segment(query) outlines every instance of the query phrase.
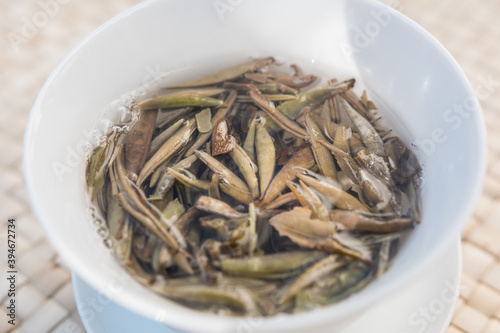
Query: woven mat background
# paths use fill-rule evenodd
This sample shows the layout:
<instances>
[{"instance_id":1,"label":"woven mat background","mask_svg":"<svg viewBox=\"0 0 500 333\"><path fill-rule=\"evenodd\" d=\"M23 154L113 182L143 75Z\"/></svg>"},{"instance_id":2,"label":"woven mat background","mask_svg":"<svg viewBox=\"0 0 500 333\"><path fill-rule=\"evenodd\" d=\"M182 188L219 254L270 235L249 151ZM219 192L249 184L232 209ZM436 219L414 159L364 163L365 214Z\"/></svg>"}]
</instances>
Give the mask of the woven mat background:
<instances>
[{"instance_id":1,"label":"woven mat background","mask_svg":"<svg viewBox=\"0 0 500 333\"><path fill-rule=\"evenodd\" d=\"M0 332L30 333L63 332L84 333L84 329L76 310L69 270L58 258L30 209L21 169L23 135L31 107L42 85L56 65L81 39L110 18L141 1L135 0L80 1L70 0L32 0L18 1L0 0L0 67L0 244L6 244L6 218L15 217L18 223L17 245L19 275L17 283L18 325L12 327L6 323L5 307L7 282L3 275L0 279ZM460 299L448 333L500 333L500 113L500 22L500 0L389 0L385 2L401 11L421 25L442 42L464 69L482 104L489 133L489 166L484 190L473 217L469 223L463 239L464 272ZM5 255L1 254L0 271L7 272ZM23 37L12 43L12 32ZM34 29L27 29L28 22L36 22Z\"/></svg>"}]
</instances>

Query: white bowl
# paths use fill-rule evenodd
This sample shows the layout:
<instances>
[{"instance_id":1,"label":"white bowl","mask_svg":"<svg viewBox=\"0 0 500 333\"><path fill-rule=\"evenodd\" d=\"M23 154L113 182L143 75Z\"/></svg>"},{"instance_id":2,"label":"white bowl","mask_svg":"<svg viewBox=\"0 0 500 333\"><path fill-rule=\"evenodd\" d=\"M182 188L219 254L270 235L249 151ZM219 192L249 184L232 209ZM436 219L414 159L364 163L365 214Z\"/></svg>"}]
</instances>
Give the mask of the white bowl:
<instances>
[{"instance_id":1,"label":"white bowl","mask_svg":"<svg viewBox=\"0 0 500 333\"><path fill-rule=\"evenodd\" d=\"M24 171L34 210L45 228L50 239L60 254L85 281L120 304L147 317L159 320L178 329L200 332L281 332L324 331L337 325L407 284L411 277L426 269L437 256L455 240L471 213L482 186L485 169L485 131L480 107L464 74L449 53L428 33L403 15L378 2L368 0L254 1L228 0L204 1L149 0L123 13L100 28L87 38L64 59L45 84L33 108L25 139ZM95 234L99 224L90 222L83 170L87 134L107 104L129 91L149 83L160 74L172 72L167 80L178 81L246 60L250 56L270 56L289 62L297 62L311 72L327 77L356 77L383 107L382 113L408 141L416 144L425 172L423 191L423 219L400 252L391 269L380 279L343 302L307 313L262 319L236 319L195 312L157 295L132 280L104 248L100 237ZM91 317L108 299L100 299L97 306L84 303L82 315ZM462 113L453 112L454 105L463 105Z\"/></svg>"}]
</instances>

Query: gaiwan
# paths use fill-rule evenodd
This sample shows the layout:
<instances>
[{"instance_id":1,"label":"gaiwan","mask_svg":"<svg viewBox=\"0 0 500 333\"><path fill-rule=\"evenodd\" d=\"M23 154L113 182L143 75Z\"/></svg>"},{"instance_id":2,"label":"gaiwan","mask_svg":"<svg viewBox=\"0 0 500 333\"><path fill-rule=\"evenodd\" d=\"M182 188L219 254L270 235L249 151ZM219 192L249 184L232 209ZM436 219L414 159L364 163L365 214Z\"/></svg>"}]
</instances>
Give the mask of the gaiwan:
<instances>
[{"instance_id":1,"label":"gaiwan","mask_svg":"<svg viewBox=\"0 0 500 333\"><path fill-rule=\"evenodd\" d=\"M360 97L353 93L354 78L339 82L333 78L321 86L316 76L303 74L297 64L289 67L275 65L274 58L263 58L222 70L208 76L166 87L162 94L135 101L129 106L135 116L126 130L113 130L92 152L85 170L90 199L106 220L115 254L135 279L168 298L192 308L229 315L254 315L265 316L309 310L339 301L360 290L387 270L403 241L420 220L420 197L417 182L421 168L413 152L387 128L378 125L379 116L375 105L364 92Z\"/></svg>"}]
</instances>

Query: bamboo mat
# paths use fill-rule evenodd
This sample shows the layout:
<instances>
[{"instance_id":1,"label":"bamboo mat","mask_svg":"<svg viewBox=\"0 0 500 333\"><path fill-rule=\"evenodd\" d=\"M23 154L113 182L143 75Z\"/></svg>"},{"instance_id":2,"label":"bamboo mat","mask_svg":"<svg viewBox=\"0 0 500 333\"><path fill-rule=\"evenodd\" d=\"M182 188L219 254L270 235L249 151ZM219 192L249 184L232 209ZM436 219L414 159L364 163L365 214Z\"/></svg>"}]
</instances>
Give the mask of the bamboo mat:
<instances>
[{"instance_id":1,"label":"bamboo mat","mask_svg":"<svg viewBox=\"0 0 500 333\"><path fill-rule=\"evenodd\" d=\"M7 282L3 275L0 281L0 332L30 333L65 332L81 333L85 331L76 310L69 269L60 260L46 239L44 232L31 212L21 172L22 140L30 109L42 85L56 65L81 39L110 18L141 1L135 0L80 1L60 0L34 0L16 1L0 0L0 32L0 63L2 67L0 80L0 244L5 244L7 218L15 217L18 225L17 246L19 275L17 283L18 321L14 328L6 323ZM433 34L452 54L463 68L476 91L483 108L489 135L489 161L485 187L474 214L467 227L462 241L464 268L460 299L448 333L500 333L500 113L500 22L500 0L386 0L385 2L407 15ZM6 257L1 253L0 271L7 272ZM27 36L12 42L12 33ZM38 24L28 30L29 22Z\"/></svg>"}]
</instances>

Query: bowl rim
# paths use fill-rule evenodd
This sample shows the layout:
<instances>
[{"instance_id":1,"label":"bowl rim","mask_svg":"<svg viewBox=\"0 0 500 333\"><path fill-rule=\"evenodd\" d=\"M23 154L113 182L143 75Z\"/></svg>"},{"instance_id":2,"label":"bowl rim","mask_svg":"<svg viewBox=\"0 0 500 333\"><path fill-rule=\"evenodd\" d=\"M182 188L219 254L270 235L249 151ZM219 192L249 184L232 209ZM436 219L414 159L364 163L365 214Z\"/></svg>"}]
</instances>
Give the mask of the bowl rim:
<instances>
[{"instance_id":1,"label":"bowl rim","mask_svg":"<svg viewBox=\"0 0 500 333\"><path fill-rule=\"evenodd\" d=\"M30 151L31 140L38 118L38 114L42 111L40 107L48 89L61 71L86 44L104 30L140 10L163 0L146 0L120 13L100 26L81 41L62 59L50 75L40 91L31 110L24 138L24 152ZM45 210L38 200L34 188L34 175L30 154L23 154L23 161L22 168L29 197L33 211L46 231L47 236L63 258L77 274L94 287L101 286L103 282L97 277L93 276L82 267L77 265L71 266L71 259L76 254L63 246L59 239L51 234L48 222L51 218L51 213ZM391 15L399 19L406 25L423 37L426 43L430 43L437 56L442 57L453 66L453 70L460 79L460 83L471 96L476 96L465 74L457 62L438 40L418 24L403 14L389 6L374 0L358 0L369 6L382 6L390 11ZM476 184L469 195L471 199L466 206L462 208L461 218L457 222L463 232L465 224L473 212L476 203L481 193L486 173L487 163L486 128L481 107L478 102L478 110L472 116L476 123L481 145L477 147L480 158L478 162L478 172L474 175ZM309 322L326 322L338 317L332 312L331 305L316 310L290 316L283 320L281 315L265 318L266 328L273 329L283 329L295 327L298 321L303 319ZM391 285L391 292L396 292L411 280L412 273L422 270L431 265L438 256L434 256L431 260L425 261L418 267L414 267L403 277ZM130 309L151 318L151 313L145 310L141 311L138 306L133 306L133 299L125 293L116 301ZM234 319L223 316L207 315L196 311L206 322L227 322ZM375 298L384 296L384 290L373 290L371 299L366 299L358 308L365 308L374 303ZM444 239L437 247L437 252L442 254L457 235L453 233ZM187 326L180 320L166 322L180 328L186 329L193 326ZM185 315L193 314L194 310L186 308Z\"/></svg>"}]
</instances>

